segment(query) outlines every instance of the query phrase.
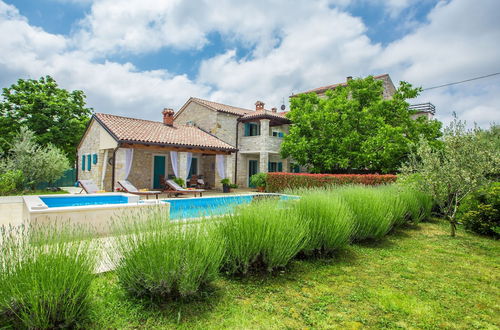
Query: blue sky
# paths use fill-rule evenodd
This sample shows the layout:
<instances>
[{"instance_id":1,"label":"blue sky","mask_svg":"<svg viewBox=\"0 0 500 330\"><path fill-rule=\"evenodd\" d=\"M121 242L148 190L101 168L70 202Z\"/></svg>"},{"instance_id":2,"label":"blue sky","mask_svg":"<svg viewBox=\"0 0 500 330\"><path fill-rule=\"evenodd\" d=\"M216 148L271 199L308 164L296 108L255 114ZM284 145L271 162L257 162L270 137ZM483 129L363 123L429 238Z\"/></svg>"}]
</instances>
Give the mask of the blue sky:
<instances>
[{"instance_id":1,"label":"blue sky","mask_svg":"<svg viewBox=\"0 0 500 330\"><path fill-rule=\"evenodd\" d=\"M268 107L277 106L292 93L342 81L349 75L357 77L373 74L389 73L396 84L402 80L426 87L500 71L500 27L494 14L500 10L500 2L493 0L484 0L480 7L467 0L297 0L292 7L286 0L218 1L216 5L208 0L170 1L140 0L0 0L0 33L5 37L0 46L0 85L5 88L19 78L36 78L50 73L64 88L84 90L89 104L97 111L156 119L163 107L180 108L190 95L250 108L257 99L263 100ZM454 111L470 122L475 121L484 126L493 121L499 122L499 103L496 99L500 88L500 79L494 77L482 81L426 92L414 102L431 101L437 105L439 119L447 122Z\"/></svg>"}]
</instances>

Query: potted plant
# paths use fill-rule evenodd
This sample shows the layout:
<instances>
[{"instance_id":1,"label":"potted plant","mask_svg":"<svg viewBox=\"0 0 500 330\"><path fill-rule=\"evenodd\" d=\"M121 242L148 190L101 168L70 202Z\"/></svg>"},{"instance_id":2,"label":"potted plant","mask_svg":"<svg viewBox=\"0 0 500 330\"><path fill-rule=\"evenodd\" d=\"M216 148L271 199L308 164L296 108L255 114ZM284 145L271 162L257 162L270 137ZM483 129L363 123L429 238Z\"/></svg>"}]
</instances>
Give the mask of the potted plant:
<instances>
[{"instance_id":1,"label":"potted plant","mask_svg":"<svg viewBox=\"0 0 500 330\"><path fill-rule=\"evenodd\" d=\"M185 181L181 178L176 177L177 178L175 178L172 180L180 186L183 187L185 187Z\"/></svg>"},{"instance_id":2,"label":"potted plant","mask_svg":"<svg viewBox=\"0 0 500 330\"><path fill-rule=\"evenodd\" d=\"M231 184L229 179L227 178L223 179L219 182L223 185L223 193L229 193L230 191L230 186Z\"/></svg>"},{"instance_id":3,"label":"potted plant","mask_svg":"<svg viewBox=\"0 0 500 330\"><path fill-rule=\"evenodd\" d=\"M250 184L258 189L259 192L264 192L266 188L267 173L258 173L253 175L252 175L250 179Z\"/></svg>"}]
</instances>

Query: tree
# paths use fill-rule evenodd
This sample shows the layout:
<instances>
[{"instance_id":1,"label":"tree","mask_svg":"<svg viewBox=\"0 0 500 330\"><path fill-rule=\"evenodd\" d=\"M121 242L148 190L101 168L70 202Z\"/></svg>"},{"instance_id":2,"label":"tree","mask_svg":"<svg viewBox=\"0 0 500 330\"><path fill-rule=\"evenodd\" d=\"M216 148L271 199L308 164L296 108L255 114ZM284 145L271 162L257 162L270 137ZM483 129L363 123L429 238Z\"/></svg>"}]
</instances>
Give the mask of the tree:
<instances>
[{"instance_id":1,"label":"tree","mask_svg":"<svg viewBox=\"0 0 500 330\"><path fill-rule=\"evenodd\" d=\"M23 176L23 186L35 189L38 184L43 182L47 182L51 183L60 178L69 167L69 163L68 159L62 151L53 145L41 146L36 143L34 133L23 126L15 137L12 147L7 157L3 159L0 165L0 174L12 171L21 171Z\"/></svg>"},{"instance_id":2,"label":"tree","mask_svg":"<svg viewBox=\"0 0 500 330\"><path fill-rule=\"evenodd\" d=\"M52 144L65 152L69 159L74 162L76 155L76 146L84 132L93 109L85 107L85 96L83 92L78 90L70 92L59 87L53 77L47 76L37 80L29 79L25 80L19 79L17 83L3 89L2 98L0 102L0 151L8 152L21 126L25 126L35 133L36 142L42 145Z\"/></svg>"},{"instance_id":3,"label":"tree","mask_svg":"<svg viewBox=\"0 0 500 330\"><path fill-rule=\"evenodd\" d=\"M317 94L313 93L299 95L291 99L291 109L287 116L292 122L289 133L283 141L281 153L284 158L290 156L300 165L309 166L313 172L322 173L356 170L368 170L374 172L395 172L406 159L412 147L422 136L434 146L438 146L441 126L440 122L422 117L412 120L406 99L417 97L420 89L413 89L410 84L402 82L392 99L388 100L383 99L383 83L370 76L364 79L355 79L348 82L347 86L340 86L326 93L326 98L320 98Z\"/></svg>"},{"instance_id":4,"label":"tree","mask_svg":"<svg viewBox=\"0 0 500 330\"><path fill-rule=\"evenodd\" d=\"M456 218L458 207L463 200L471 193L498 176L500 168L500 150L498 142L493 134L487 133L476 127L471 130L466 130L465 123L456 119L445 129L442 149L433 149L427 141L421 139L415 152L410 155L409 162L402 167L400 178L403 183L414 185L422 191L431 194L441 211L450 223L451 231L451 236L455 236L457 222Z\"/></svg>"}]
</instances>

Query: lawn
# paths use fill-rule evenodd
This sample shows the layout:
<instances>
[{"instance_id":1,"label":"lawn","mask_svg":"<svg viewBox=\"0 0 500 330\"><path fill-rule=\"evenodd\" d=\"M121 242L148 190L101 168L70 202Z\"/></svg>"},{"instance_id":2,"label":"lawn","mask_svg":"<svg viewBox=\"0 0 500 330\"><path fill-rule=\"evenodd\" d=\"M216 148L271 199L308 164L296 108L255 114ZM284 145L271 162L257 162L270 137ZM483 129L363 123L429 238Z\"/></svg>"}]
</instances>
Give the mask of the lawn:
<instances>
[{"instance_id":1,"label":"lawn","mask_svg":"<svg viewBox=\"0 0 500 330\"><path fill-rule=\"evenodd\" d=\"M31 195L42 195L61 194L68 194L69 192L65 190L54 191L43 189L38 189L36 190L28 190L11 192L11 193L5 195L1 195L0 197L5 196L12 196Z\"/></svg>"},{"instance_id":2,"label":"lawn","mask_svg":"<svg viewBox=\"0 0 500 330\"><path fill-rule=\"evenodd\" d=\"M223 277L218 280L198 298L180 302L169 302L159 306L144 301L140 302L127 296L118 285L114 273L102 274L93 281L92 307L88 327L95 328L230 328L414 328L500 328L500 245L498 241L462 232L455 238L450 238L448 225L440 220L399 228L377 243L366 243L350 245L334 258L295 260L285 269L272 274L254 274L244 277Z\"/></svg>"}]
</instances>

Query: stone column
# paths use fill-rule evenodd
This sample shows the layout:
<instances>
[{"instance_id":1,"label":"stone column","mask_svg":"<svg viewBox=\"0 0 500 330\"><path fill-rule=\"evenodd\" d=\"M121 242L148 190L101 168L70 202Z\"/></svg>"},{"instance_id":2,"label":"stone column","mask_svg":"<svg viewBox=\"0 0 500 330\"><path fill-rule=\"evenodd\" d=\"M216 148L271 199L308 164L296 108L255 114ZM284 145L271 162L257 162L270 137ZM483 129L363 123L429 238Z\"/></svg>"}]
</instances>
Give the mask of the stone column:
<instances>
[{"instance_id":1,"label":"stone column","mask_svg":"<svg viewBox=\"0 0 500 330\"><path fill-rule=\"evenodd\" d=\"M234 168L235 156L233 152L232 154L224 156L225 158L225 162L226 178L228 178L232 184L233 182L234 184Z\"/></svg>"},{"instance_id":2,"label":"stone column","mask_svg":"<svg viewBox=\"0 0 500 330\"><path fill-rule=\"evenodd\" d=\"M260 122L260 150L264 151L268 150L267 148L269 137L270 129L269 131L270 125L270 120L268 119L261 119Z\"/></svg>"},{"instance_id":3,"label":"stone column","mask_svg":"<svg viewBox=\"0 0 500 330\"><path fill-rule=\"evenodd\" d=\"M282 159L282 167L283 167L282 171L285 172L289 172L290 170L289 165L290 167L290 162L289 158L284 158L286 159Z\"/></svg>"},{"instance_id":4,"label":"stone column","mask_svg":"<svg viewBox=\"0 0 500 330\"><path fill-rule=\"evenodd\" d=\"M262 152L260 153L259 166L259 172L266 173L268 172L269 152Z\"/></svg>"},{"instance_id":5,"label":"stone column","mask_svg":"<svg viewBox=\"0 0 500 330\"><path fill-rule=\"evenodd\" d=\"M186 180L187 174L187 153L185 152L178 152L178 169L179 177L183 179L184 180Z\"/></svg>"}]
</instances>

